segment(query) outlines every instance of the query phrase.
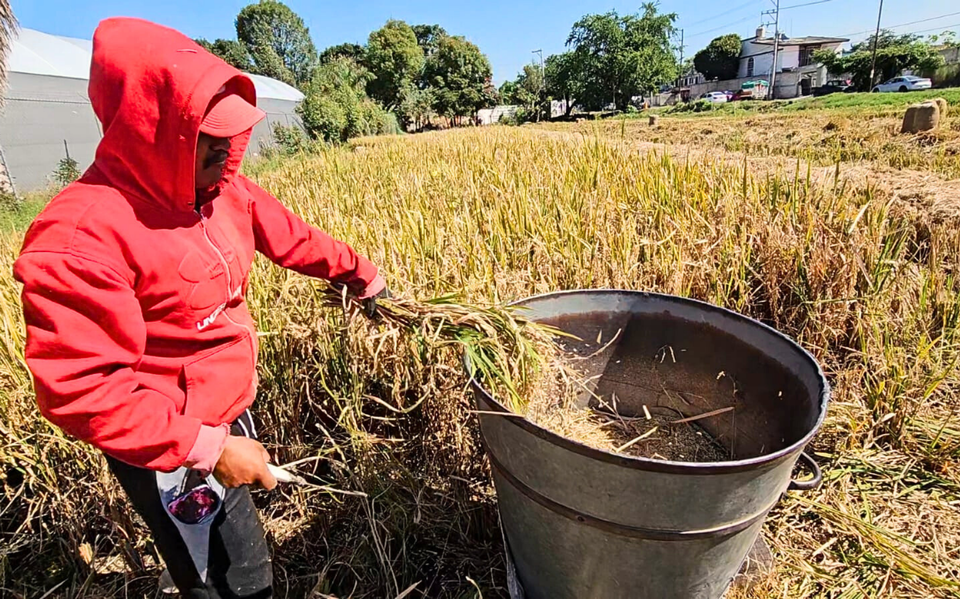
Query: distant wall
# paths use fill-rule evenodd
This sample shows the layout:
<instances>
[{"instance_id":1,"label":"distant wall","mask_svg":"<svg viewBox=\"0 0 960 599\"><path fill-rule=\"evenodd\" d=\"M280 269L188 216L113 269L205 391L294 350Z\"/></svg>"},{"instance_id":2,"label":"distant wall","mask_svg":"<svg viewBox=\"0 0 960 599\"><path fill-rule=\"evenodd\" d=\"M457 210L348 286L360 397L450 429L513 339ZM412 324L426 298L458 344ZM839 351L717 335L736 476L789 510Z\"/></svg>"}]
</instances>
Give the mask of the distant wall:
<instances>
[{"instance_id":1,"label":"distant wall","mask_svg":"<svg viewBox=\"0 0 960 599\"><path fill-rule=\"evenodd\" d=\"M4 109L0 115L0 144L9 174L18 191L34 189L48 184L61 159L68 154L77 161L81 170L86 169L93 161L96 148L101 138L100 126L87 97L88 80L17 73L9 73Z\"/></svg>"},{"instance_id":2,"label":"distant wall","mask_svg":"<svg viewBox=\"0 0 960 599\"><path fill-rule=\"evenodd\" d=\"M776 88L774 98L779 99L789 99L801 96L803 90L801 82L805 78L811 78L810 87L822 85L825 75L816 69L800 71L792 71L777 73L775 84ZM769 76L756 76L753 77L719 81L711 81L689 87L689 96L691 100L697 99L703 94L715 91L736 91L740 89L743 83L760 79L769 80ZM668 93L663 99L665 103L661 105L674 103L680 99L676 94Z\"/></svg>"},{"instance_id":3,"label":"distant wall","mask_svg":"<svg viewBox=\"0 0 960 599\"><path fill-rule=\"evenodd\" d=\"M274 144L273 135L273 127L275 123L285 126L296 126L303 128L302 121L295 111L298 102L268 98L260 98L256 103L266 114L266 118L256 125L253 130L247 153L248 156L258 156L263 148Z\"/></svg>"},{"instance_id":4,"label":"distant wall","mask_svg":"<svg viewBox=\"0 0 960 599\"><path fill-rule=\"evenodd\" d=\"M955 64L960 63L960 47L946 47L939 50L940 55L944 58L946 64Z\"/></svg>"},{"instance_id":5,"label":"distant wall","mask_svg":"<svg viewBox=\"0 0 960 599\"><path fill-rule=\"evenodd\" d=\"M102 133L87 94L88 80L13 72L9 74L4 106L0 115L0 171L5 170L10 178L1 187L12 181L18 192L39 188L48 184L61 159L68 155L77 162L81 172L92 164ZM274 123L303 126L295 112L296 102L269 98L259 98L258 105L268 116L254 128L248 150L250 155L258 155L262 147L273 143L272 128Z\"/></svg>"},{"instance_id":6,"label":"distant wall","mask_svg":"<svg viewBox=\"0 0 960 599\"><path fill-rule=\"evenodd\" d=\"M479 110L477 115L480 125L490 125L499 122L504 116L513 117L517 112L520 106L508 105L503 105Z\"/></svg>"}]
</instances>

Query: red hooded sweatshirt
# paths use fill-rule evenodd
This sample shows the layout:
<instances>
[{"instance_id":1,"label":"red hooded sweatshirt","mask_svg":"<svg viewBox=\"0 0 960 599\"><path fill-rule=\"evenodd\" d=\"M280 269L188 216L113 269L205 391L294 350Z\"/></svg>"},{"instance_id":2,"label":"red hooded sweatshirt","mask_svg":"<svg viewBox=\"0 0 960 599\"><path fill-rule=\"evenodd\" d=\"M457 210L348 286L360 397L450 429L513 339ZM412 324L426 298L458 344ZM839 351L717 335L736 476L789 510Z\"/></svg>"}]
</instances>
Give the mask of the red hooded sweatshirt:
<instances>
[{"instance_id":1,"label":"red hooded sweatshirt","mask_svg":"<svg viewBox=\"0 0 960 599\"><path fill-rule=\"evenodd\" d=\"M194 174L199 125L212 98L225 85L255 105L253 81L178 32L142 20L119 18L103 21L94 34L89 96L104 133L94 162L81 179L57 195L31 225L13 273L23 285L22 298L27 329L26 360L34 378L37 401L44 416L70 434L127 463L167 472L183 465L209 470L220 456L228 424L251 404L255 398L257 343L254 324L244 298L255 250L279 265L304 274L343 283L363 298L384 288L376 267L345 244L306 224L274 198L238 172L251 132L234 137L223 180L197 211Z\"/></svg>"}]
</instances>

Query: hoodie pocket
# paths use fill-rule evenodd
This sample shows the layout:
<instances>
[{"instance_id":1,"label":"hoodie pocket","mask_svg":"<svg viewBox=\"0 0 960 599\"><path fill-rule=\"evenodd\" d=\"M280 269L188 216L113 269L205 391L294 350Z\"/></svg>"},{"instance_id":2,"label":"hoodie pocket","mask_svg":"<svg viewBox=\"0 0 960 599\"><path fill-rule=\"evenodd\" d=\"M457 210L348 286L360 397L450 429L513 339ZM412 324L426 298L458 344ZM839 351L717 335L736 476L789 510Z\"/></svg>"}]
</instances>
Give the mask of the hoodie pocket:
<instances>
[{"instance_id":1,"label":"hoodie pocket","mask_svg":"<svg viewBox=\"0 0 960 599\"><path fill-rule=\"evenodd\" d=\"M226 292L225 274L222 265L219 261L206 263L200 254L191 250L183 259L178 267L178 272L181 282L181 294L185 305L194 310L201 311L206 311L227 301Z\"/></svg>"},{"instance_id":2,"label":"hoodie pocket","mask_svg":"<svg viewBox=\"0 0 960 599\"><path fill-rule=\"evenodd\" d=\"M255 393L257 381L255 361L249 340L245 337L241 337L195 359L183 365L183 373L186 395L184 414L198 418L206 424L215 426L227 421L252 403Z\"/></svg>"}]
</instances>

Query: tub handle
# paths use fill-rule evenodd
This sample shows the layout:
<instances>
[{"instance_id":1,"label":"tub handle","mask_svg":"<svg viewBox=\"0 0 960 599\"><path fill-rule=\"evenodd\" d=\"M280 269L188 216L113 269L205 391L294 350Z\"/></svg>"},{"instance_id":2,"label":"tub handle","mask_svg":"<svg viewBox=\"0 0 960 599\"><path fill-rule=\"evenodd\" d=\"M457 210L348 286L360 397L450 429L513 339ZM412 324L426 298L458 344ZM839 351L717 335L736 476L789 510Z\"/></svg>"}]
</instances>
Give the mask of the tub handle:
<instances>
[{"instance_id":1,"label":"tub handle","mask_svg":"<svg viewBox=\"0 0 960 599\"><path fill-rule=\"evenodd\" d=\"M792 479L789 484L788 490L797 490L804 491L816 489L822 483L822 474L819 466L813 458L805 452L801 452L798 461L804 462L813 473L813 477L806 480L800 480Z\"/></svg>"}]
</instances>

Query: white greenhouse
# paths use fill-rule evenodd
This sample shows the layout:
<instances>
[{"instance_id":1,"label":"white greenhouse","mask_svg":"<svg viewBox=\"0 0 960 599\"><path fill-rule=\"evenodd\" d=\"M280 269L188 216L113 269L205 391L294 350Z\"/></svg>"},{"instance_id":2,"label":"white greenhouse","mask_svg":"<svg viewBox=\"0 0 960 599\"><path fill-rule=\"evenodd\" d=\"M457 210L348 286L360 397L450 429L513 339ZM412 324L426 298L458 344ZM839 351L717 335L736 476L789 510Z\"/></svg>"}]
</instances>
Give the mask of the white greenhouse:
<instances>
[{"instance_id":1,"label":"white greenhouse","mask_svg":"<svg viewBox=\"0 0 960 599\"><path fill-rule=\"evenodd\" d=\"M92 163L101 134L100 126L91 107L87 93L92 44L90 40L55 36L29 29L21 29L13 45L8 64L8 83L0 119L0 165L17 192L34 189L48 184L61 159L68 155L77 161L82 171ZM255 127L247 155L255 154L264 146L272 143L271 128L277 122L287 125L300 124L294 108L303 97L301 92L286 83L260 76L250 75L255 84L259 105L267 114L267 119Z\"/></svg>"}]
</instances>

